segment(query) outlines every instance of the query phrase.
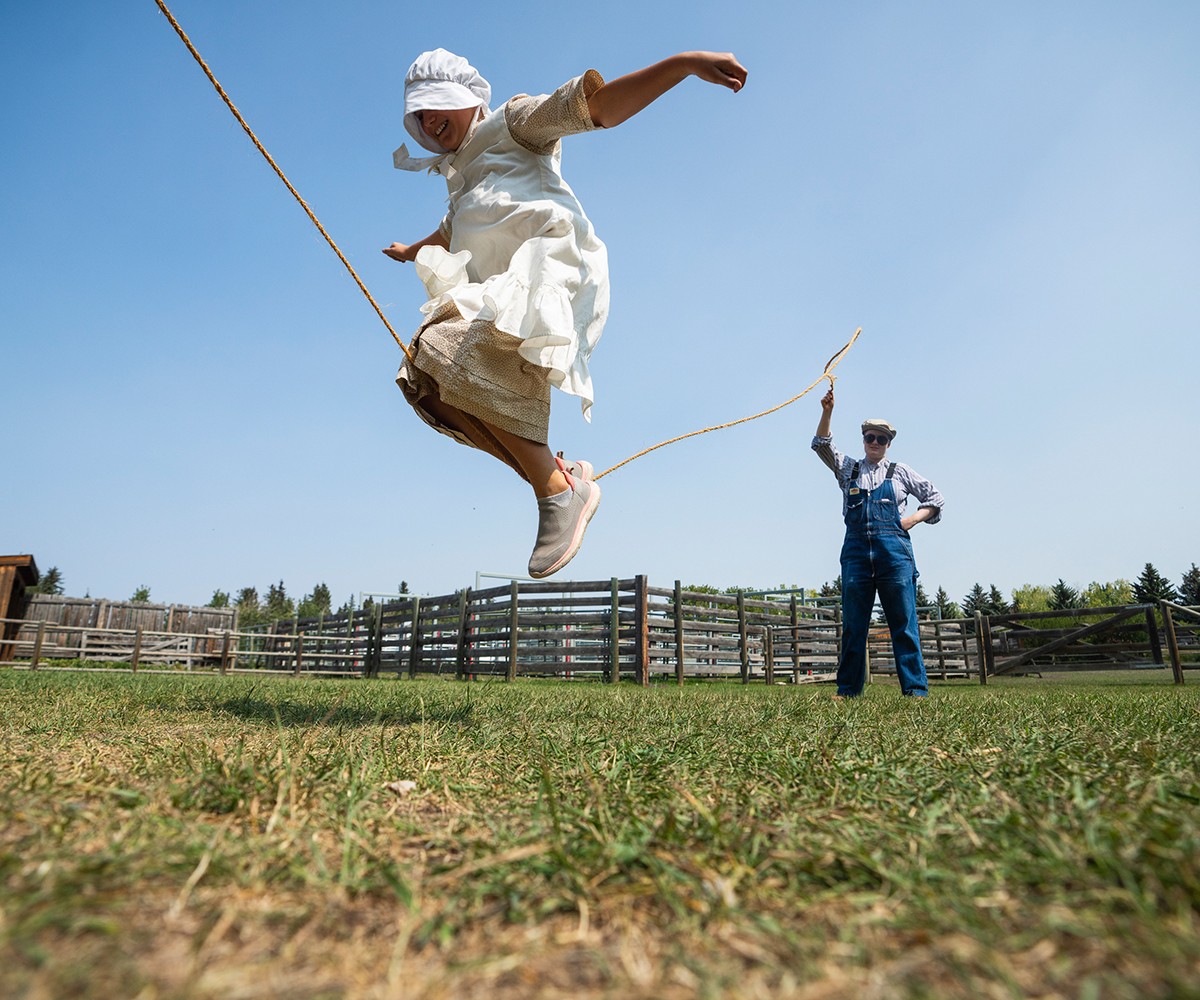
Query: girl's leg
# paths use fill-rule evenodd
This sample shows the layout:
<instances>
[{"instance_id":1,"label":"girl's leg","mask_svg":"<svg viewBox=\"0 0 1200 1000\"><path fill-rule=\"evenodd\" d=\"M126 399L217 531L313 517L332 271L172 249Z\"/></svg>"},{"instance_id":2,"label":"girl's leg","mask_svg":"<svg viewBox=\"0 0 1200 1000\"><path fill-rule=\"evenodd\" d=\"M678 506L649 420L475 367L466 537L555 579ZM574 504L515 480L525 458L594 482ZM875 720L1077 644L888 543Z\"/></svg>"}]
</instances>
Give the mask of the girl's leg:
<instances>
[{"instance_id":1,"label":"girl's leg","mask_svg":"<svg viewBox=\"0 0 1200 1000\"><path fill-rule=\"evenodd\" d=\"M480 421L518 463L539 499L558 495L569 489L571 484L555 460L548 446L513 434L486 422Z\"/></svg>"},{"instance_id":2,"label":"girl's leg","mask_svg":"<svg viewBox=\"0 0 1200 1000\"><path fill-rule=\"evenodd\" d=\"M528 567L530 576L540 578L553 574L570 562L582 544L583 535L600 501L600 486L590 479L590 465L586 476L566 476L563 464L556 460L546 444L524 438L463 412L439 399L430 398L422 401L423 408L442 424L462 434L478 447L505 462L530 483L537 499L539 516L538 534Z\"/></svg>"},{"instance_id":3,"label":"girl's leg","mask_svg":"<svg viewBox=\"0 0 1200 1000\"><path fill-rule=\"evenodd\" d=\"M428 397L422 401L422 407L443 424L463 434L478 448L493 455L512 467L528 480L539 499L563 493L570 485L556 462L548 446L519 436L465 413L435 397ZM504 454L497 454L497 443ZM480 434L481 427L486 430L487 434Z\"/></svg>"}]
</instances>

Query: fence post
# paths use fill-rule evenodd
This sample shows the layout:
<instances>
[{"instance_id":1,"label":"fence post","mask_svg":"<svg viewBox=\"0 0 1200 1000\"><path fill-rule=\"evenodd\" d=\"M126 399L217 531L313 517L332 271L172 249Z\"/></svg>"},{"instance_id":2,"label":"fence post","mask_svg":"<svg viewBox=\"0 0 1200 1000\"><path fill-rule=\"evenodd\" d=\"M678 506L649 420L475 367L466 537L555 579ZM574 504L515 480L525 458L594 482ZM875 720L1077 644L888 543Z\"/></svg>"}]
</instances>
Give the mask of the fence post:
<instances>
[{"instance_id":1,"label":"fence post","mask_svg":"<svg viewBox=\"0 0 1200 1000\"><path fill-rule=\"evenodd\" d=\"M987 685L987 658L985 653L982 614L977 609L974 614L975 622L975 632L978 660L980 684Z\"/></svg>"},{"instance_id":2,"label":"fence post","mask_svg":"<svg viewBox=\"0 0 1200 1000\"><path fill-rule=\"evenodd\" d=\"M618 683L620 675L620 600L619 581L617 577L612 577L610 583L611 608L610 617L610 643L609 656L610 660L608 682L613 683Z\"/></svg>"},{"instance_id":3,"label":"fence post","mask_svg":"<svg viewBox=\"0 0 1200 1000\"><path fill-rule=\"evenodd\" d=\"M1154 664L1164 665L1163 653L1156 619L1153 607L1147 607L1146 612L1147 631L1151 654Z\"/></svg>"},{"instance_id":4,"label":"fence post","mask_svg":"<svg viewBox=\"0 0 1200 1000\"><path fill-rule=\"evenodd\" d=\"M304 636L300 633L294 634L295 652L295 661L294 674L297 678L301 675L304 640Z\"/></svg>"},{"instance_id":5,"label":"fence post","mask_svg":"<svg viewBox=\"0 0 1200 1000\"><path fill-rule=\"evenodd\" d=\"M420 641L420 596L412 596L412 617L410 635L409 665L408 674L410 679L415 678L418 673Z\"/></svg>"},{"instance_id":6,"label":"fence post","mask_svg":"<svg viewBox=\"0 0 1200 1000\"><path fill-rule=\"evenodd\" d=\"M514 579L510 586L510 639L508 671L506 679L514 682L517 676L518 654L519 610L519 583Z\"/></svg>"},{"instance_id":7,"label":"fence post","mask_svg":"<svg viewBox=\"0 0 1200 1000\"><path fill-rule=\"evenodd\" d=\"M136 629L133 649L131 659L131 672L136 673L137 671L140 658L143 635L143 627L139 624Z\"/></svg>"},{"instance_id":8,"label":"fence post","mask_svg":"<svg viewBox=\"0 0 1200 1000\"><path fill-rule=\"evenodd\" d=\"M766 684L770 685L774 685L774 668L773 637L772 630L770 625L763 625L763 632L764 668Z\"/></svg>"},{"instance_id":9,"label":"fence post","mask_svg":"<svg viewBox=\"0 0 1200 1000\"><path fill-rule=\"evenodd\" d=\"M367 677L376 678L380 672L382 655L383 626L382 622L383 614L383 605L382 601L375 605L372 627L373 637L371 643L371 653Z\"/></svg>"},{"instance_id":10,"label":"fence post","mask_svg":"<svg viewBox=\"0 0 1200 1000\"><path fill-rule=\"evenodd\" d=\"M648 686L649 678L648 595L648 577L644 575L637 575L635 582L637 633L637 675L639 683L643 686Z\"/></svg>"},{"instance_id":11,"label":"fence post","mask_svg":"<svg viewBox=\"0 0 1200 1000\"><path fill-rule=\"evenodd\" d=\"M44 638L47 623L43 620L39 622L32 656L30 669L34 670L38 669Z\"/></svg>"},{"instance_id":12,"label":"fence post","mask_svg":"<svg viewBox=\"0 0 1200 1000\"><path fill-rule=\"evenodd\" d=\"M219 671L222 676L227 673L229 658L231 639L230 631L226 629L223 639Z\"/></svg>"},{"instance_id":13,"label":"fence post","mask_svg":"<svg viewBox=\"0 0 1200 1000\"><path fill-rule=\"evenodd\" d=\"M942 622L939 609L937 618L932 620L934 623L934 631L940 669L940 679L945 680L947 676L946 658L942 630Z\"/></svg>"},{"instance_id":14,"label":"fence post","mask_svg":"<svg viewBox=\"0 0 1200 1000\"><path fill-rule=\"evenodd\" d=\"M796 596L793 592L790 597L790 615L792 646L793 674L793 683L798 684L800 675L800 650L798 616L798 609Z\"/></svg>"},{"instance_id":15,"label":"fence post","mask_svg":"<svg viewBox=\"0 0 1200 1000\"><path fill-rule=\"evenodd\" d=\"M842 626L842 606L840 601L834 608L835 655L834 659L836 671L841 662L841 658L844 635L844 630Z\"/></svg>"},{"instance_id":16,"label":"fence post","mask_svg":"<svg viewBox=\"0 0 1200 1000\"><path fill-rule=\"evenodd\" d=\"M1184 678L1181 659L1172 611L1168 603L1160 599L1159 606L1163 615L1164 627L1174 680L1174 684L1180 685L1184 684Z\"/></svg>"},{"instance_id":17,"label":"fence post","mask_svg":"<svg viewBox=\"0 0 1200 1000\"><path fill-rule=\"evenodd\" d=\"M467 657L469 618L468 609L471 597L471 587L466 587L460 593L460 605L459 609L455 675L456 679L464 679L467 675L466 665Z\"/></svg>"},{"instance_id":18,"label":"fence post","mask_svg":"<svg viewBox=\"0 0 1200 1000\"><path fill-rule=\"evenodd\" d=\"M739 590L737 594L737 605L739 641L741 664L741 680L743 684L749 683L749 654L747 636L747 628L744 592Z\"/></svg>"},{"instance_id":19,"label":"fence post","mask_svg":"<svg viewBox=\"0 0 1200 1000\"><path fill-rule=\"evenodd\" d=\"M676 660L676 676L677 684L681 686L684 684L685 667L685 656L684 623L681 581L677 579L674 583L674 617L676 646L675 650Z\"/></svg>"}]
</instances>

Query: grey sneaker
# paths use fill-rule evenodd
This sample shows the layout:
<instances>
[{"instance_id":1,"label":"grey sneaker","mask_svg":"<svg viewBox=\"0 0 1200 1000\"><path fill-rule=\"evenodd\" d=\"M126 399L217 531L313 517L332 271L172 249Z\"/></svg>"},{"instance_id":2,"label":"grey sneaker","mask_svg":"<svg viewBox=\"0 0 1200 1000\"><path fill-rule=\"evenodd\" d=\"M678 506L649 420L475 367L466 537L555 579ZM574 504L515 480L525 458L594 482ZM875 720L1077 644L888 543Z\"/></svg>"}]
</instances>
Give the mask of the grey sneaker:
<instances>
[{"instance_id":1,"label":"grey sneaker","mask_svg":"<svg viewBox=\"0 0 1200 1000\"><path fill-rule=\"evenodd\" d=\"M553 503L553 498L539 499L539 526L537 538L529 563L529 576L539 579L553 574L570 562L580 548L587 525L598 507L601 493L599 485L588 480L570 478L572 490L571 497L565 505Z\"/></svg>"},{"instance_id":2,"label":"grey sneaker","mask_svg":"<svg viewBox=\"0 0 1200 1000\"><path fill-rule=\"evenodd\" d=\"M584 460L565 461L560 453L556 458L556 462L560 470L573 479L586 481L590 482L594 480L594 468L592 464Z\"/></svg>"}]
</instances>

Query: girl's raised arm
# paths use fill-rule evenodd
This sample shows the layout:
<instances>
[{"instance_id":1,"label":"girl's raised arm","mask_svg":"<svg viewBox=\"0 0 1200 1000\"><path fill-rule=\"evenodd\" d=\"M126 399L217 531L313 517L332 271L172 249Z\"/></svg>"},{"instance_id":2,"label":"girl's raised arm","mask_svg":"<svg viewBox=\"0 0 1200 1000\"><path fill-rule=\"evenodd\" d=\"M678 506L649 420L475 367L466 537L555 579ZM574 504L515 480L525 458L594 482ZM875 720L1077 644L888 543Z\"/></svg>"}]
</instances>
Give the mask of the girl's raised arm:
<instances>
[{"instance_id":1,"label":"girl's raised arm","mask_svg":"<svg viewBox=\"0 0 1200 1000\"><path fill-rule=\"evenodd\" d=\"M731 53L694 51L676 54L646 68L618 78L603 85L588 98L589 111L594 124L600 127L612 127L627 120L688 77L694 75L708 82L725 86L737 93L747 79L747 71Z\"/></svg>"}]
</instances>

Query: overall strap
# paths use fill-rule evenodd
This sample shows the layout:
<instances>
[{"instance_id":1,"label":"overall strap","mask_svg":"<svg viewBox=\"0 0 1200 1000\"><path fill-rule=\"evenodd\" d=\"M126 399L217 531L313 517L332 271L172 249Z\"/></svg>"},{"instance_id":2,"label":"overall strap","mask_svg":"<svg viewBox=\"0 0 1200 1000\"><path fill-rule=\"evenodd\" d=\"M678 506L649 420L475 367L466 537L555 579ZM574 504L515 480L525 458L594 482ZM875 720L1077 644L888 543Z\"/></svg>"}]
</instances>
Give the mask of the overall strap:
<instances>
[{"instance_id":1,"label":"overall strap","mask_svg":"<svg viewBox=\"0 0 1200 1000\"><path fill-rule=\"evenodd\" d=\"M892 479L897 467L896 463L892 462L894 463L890 463L889 468L884 479L888 480Z\"/></svg>"},{"instance_id":2,"label":"overall strap","mask_svg":"<svg viewBox=\"0 0 1200 1000\"><path fill-rule=\"evenodd\" d=\"M858 481L860 473L860 463L855 461L848 483L851 485L856 485Z\"/></svg>"}]
</instances>

